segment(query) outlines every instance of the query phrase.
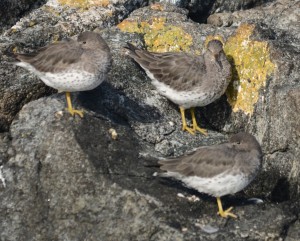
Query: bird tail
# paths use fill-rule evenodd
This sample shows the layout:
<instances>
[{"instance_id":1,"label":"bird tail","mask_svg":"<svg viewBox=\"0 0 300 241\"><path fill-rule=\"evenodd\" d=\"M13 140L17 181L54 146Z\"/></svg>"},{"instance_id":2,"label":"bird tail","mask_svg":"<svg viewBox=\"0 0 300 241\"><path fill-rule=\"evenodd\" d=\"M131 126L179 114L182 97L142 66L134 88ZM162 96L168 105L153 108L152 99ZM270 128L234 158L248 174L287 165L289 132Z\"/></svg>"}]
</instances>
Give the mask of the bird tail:
<instances>
[{"instance_id":1,"label":"bird tail","mask_svg":"<svg viewBox=\"0 0 300 241\"><path fill-rule=\"evenodd\" d=\"M129 50L130 51L129 55L132 57L138 56L136 52L136 51L140 49L138 48L132 44L128 42L127 41L127 46L123 47Z\"/></svg>"},{"instance_id":2,"label":"bird tail","mask_svg":"<svg viewBox=\"0 0 300 241\"><path fill-rule=\"evenodd\" d=\"M31 59L32 57L36 55L36 53L28 53L24 54L16 53L13 49L12 47L9 48L3 51L3 55L4 55L10 58L13 58L15 62L13 63L17 63L23 60L26 61L27 59Z\"/></svg>"},{"instance_id":3,"label":"bird tail","mask_svg":"<svg viewBox=\"0 0 300 241\"><path fill-rule=\"evenodd\" d=\"M12 47L6 49L2 52L3 54L4 55L8 57L13 58L16 60L17 60L17 54L13 51Z\"/></svg>"},{"instance_id":4,"label":"bird tail","mask_svg":"<svg viewBox=\"0 0 300 241\"><path fill-rule=\"evenodd\" d=\"M158 161L159 166L160 164L160 169L164 171L176 171L177 167L180 162L181 161L175 158L171 158L173 159L162 159Z\"/></svg>"}]
</instances>

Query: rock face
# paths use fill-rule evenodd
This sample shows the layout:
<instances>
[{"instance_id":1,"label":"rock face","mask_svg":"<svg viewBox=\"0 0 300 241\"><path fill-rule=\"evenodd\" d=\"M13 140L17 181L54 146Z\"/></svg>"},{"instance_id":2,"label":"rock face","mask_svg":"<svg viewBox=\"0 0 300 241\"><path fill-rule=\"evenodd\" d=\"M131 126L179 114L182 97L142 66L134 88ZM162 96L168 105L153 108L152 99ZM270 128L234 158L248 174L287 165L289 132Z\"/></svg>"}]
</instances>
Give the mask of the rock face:
<instances>
[{"instance_id":1,"label":"rock face","mask_svg":"<svg viewBox=\"0 0 300 241\"><path fill-rule=\"evenodd\" d=\"M240 216L239 220L225 220L216 215L216 200L203 196L199 202L192 202L182 197L177 196L178 191L187 196L195 193L169 181L153 177L154 168L144 167L151 160L144 155L155 155L153 147L140 139L129 126L123 125L105 120L95 114L87 114L84 119L73 118L58 111L64 108L64 101L55 95L32 102L24 107L12 124L10 132L11 142L9 159L0 171L3 181L1 187L1 204L0 211L1 215L0 222L2 240L118 240L118 236L125 240L198 240L199 236L204 240L241 240L246 237L253 240L263 240L267 237L278 239L292 221L296 218L292 207L284 203L275 205L268 202L255 205L245 199L244 195L239 199L224 199L226 204L237 204L247 203L251 205L235 207L235 212ZM113 127L117 133L118 137L115 141L108 131ZM100 86L104 91L107 86Z\"/></svg>"},{"instance_id":2,"label":"rock face","mask_svg":"<svg viewBox=\"0 0 300 241\"><path fill-rule=\"evenodd\" d=\"M0 33L4 29L12 25L27 11L31 8L35 6L37 7L40 4L44 2L45 1L39 0L40 1L32 0L4 0L0 2Z\"/></svg>"},{"instance_id":3,"label":"rock face","mask_svg":"<svg viewBox=\"0 0 300 241\"><path fill-rule=\"evenodd\" d=\"M187 8L189 11L189 16L195 21L203 23L206 22L208 15L215 13L234 12L238 10L243 10L251 8L260 6L273 1L271 0L238 0L234 1L220 0L209 1L199 0L161 0L158 2L162 2L174 4L179 7Z\"/></svg>"},{"instance_id":4,"label":"rock face","mask_svg":"<svg viewBox=\"0 0 300 241\"><path fill-rule=\"evenodd\" d=\"M272 5L259 9L251 9L218 16L219 21L208 24L197 24L188 19L186 10L170 6L158 4L136 10L116 27L110 27L100 31L112 50L114 64L107 80L93 91L76 93L74 105L84 108L86 113L83 119L69 116L64 110L63 94L56 94L32 101L19 110L31 98L33 77L17 67L8 67L9 57L0 56L7 69L1 69L1 77L14 76L26 76L28 87L11 77L2 86L1 93L29 96L26 101L13 103L17 97L11 97L10 110L5 103L0 109L6 123L2 130L10 130L0 134L0 237L5 240L121 240L153 240L300 240L298 229L299 225L300 166L299 159L299 108L300 104L299 71L299 34L297 30L296 1L279 0ZM208 137L200 135L193 136L181 131L180 114L177 107L158 94L141 68L128 57L124 48L126 42L155 51L185 51L199 54L205 47L205 43L213 38L221 39L224 43L224 49L233 67L233 78L226 94L219 100L204 108L197 108L197 118L208 131ZM188 189L174 181L153 176L159 170L155 165L158 157L179 155L198 146L219 143L227 139L229 134L241 130L248 131L256 136L262 146L264 154L263 168L257 179L243 192L223 199L225 206L232 206L239 219L223 219L217 216L217 207L215 199ZM64 13L66 30L51 17L59 38L99 26L115 25L118 21L108 17L102 22L98 7L90 6L88 12L66 8ZM49 32L49 28L41 27L45 20L31 27L22 25L23 34L11 30L2 35L1 51L16 47L24 51L31 50L54 38ZM19 24L36 15L43 19L44 7L53 7L53 1L20 20ZM50 93L48 87L41 91L42 84L36 78L35 98ZM83 15L91 17L95 13L96 22L83 22ZM16 41L20 37L26 40L24 46ZM253 197L261 198L263 203L253 201ZM223 24L224 19L231 19L231 24ZM41 29L35 35L31 28ZM132 6L141 4L132 0Z\"/></svg>"}]
</instances>

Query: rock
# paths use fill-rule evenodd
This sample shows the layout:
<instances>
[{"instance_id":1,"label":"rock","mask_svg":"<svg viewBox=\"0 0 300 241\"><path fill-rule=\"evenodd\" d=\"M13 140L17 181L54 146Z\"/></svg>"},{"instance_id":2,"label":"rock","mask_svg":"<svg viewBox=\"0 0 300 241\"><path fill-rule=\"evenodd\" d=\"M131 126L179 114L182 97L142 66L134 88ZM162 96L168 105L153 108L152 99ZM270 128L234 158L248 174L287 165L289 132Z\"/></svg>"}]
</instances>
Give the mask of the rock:
<instances>
[{"instance_id":1,"label":"rock","mask_svg":"<svg viewBox=\"0 0 300 241\"><path fill-rule=\"evenodd\" d=\"M190 18L197 22L204 23L206 22L207 18L210 14L217 13L236 12L234 11L249 9L263 5L274 0L240 0L234 1L218 0L214 1L192 0L161 0L158 2L170 3L180 7L188 9Z\"/></svg>"},{"instance_id":2,"label":"rock","mask_svg":"<svg viewBox=\"0 0 300 241\"><path fill-rule=\"evenodd\" d=\"M44 0L34 1L36 0L4 0L0 2L0 32L1 32L6 28L13 25L24 13L34 7L36 7L44 2Z\"/></svg>"},{"instance_id":3,"label":"rock","mask_svg":"<svg viewBox=\"0 0 300 241\"><path fill-rule=\"evenodd\" d=\"M158 169L146 167L148 160L143 157L143 153L155 155L153 147L140 139L129 126L116 124L108 120L104 120L91 112L83 118L73 118L65 113L61 114L60 110L64 108L64 100L59 96L55 95L31 102L25 106L11 125L11 147L15 152L2 167L1 172L7 186L0 185L0 213L5 215L0 215L1 238L7 240L116 240L120 237L124 240L198 240L199 236L204 240L241 240L246 237L253 240L263 240L266 236L278 240L288 224L296 219L292 206L286 203L276 204L265 203L257 205L240 206L236 205L235 210L240 219L227 221L216 215L217 207L215 199L202 195L200 201L192 202L185 198L176 196L179 190L187 197L194 192L183 187L179 184L152 176L153 172ZM243 199L237 199L238 195L234 198L224 198L225 205L243 203ZM114 128L118 134L118 139L114 141L109 132L109 128ZM206 231L208 225L218 231L211 234ZM105 90L107 86L98 86Z\"/></svg>"},{"instance_id":4,"label":"rock","mask_svg":"<svg viewBox=\"0 0 300 241\"><path fill-rule=\"evenodd\" d=\"M237 11L230 13L215 13L210 15L207 20L207 24L212 24L218 26L228 26L233 25L237 26L243 22L254 22L264 24L264 29L267 30L269 26L269 31L268 35L272 40L283 37L285 38L288 36L282 36L283 32L288 32L288 35L292 35L299 39L299 18L297 15L297 10L299 7L299 1L278 0L267 5L243 11Z\"/></svg>"},{"instance_id":5,"label":"rock","mask_svg":"<svg viewBox=\"0 0 300 241\"><path fill-rule=\"evenodd\" d=\"M9 152L11 155L9 148L10 150L10 137L8 133L0 133L0 166L2 166L8 160Z\"/></svg>"},{"instance_id":6,"label":"rock","mask_svg":"<svg viewBox=\"0 0 300 241\"><path fill-rule=\"evenodd\" d=\"M298 219L296 222L291 225L287 233L286 239L284 240L289 241L294 241L299 240L300 234L300 223Z\"/></svg>"}]
</instances>

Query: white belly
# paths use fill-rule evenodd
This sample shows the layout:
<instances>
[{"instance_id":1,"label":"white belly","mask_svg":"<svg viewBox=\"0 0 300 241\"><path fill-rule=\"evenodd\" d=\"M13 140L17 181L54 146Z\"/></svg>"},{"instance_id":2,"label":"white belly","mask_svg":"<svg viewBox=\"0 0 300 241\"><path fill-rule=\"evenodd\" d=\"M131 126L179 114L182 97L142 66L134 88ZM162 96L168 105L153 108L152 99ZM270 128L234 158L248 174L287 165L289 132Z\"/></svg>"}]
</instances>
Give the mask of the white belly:
<instances>
[{"instance_id":1,"label":"white belly","mask_svg":"<svg viewBox=\"0 0 300 241\"><path fill-rule=\"evenodd\" d=\"M240 174L241 175L220 174L211 178L203 178L194 176L186 177L177 173L172 172L168 172L165 176L170 176L182 181L187 187L192 188L202 193L206 193L215 197L220 197L229 194L233 194L240 191L246 187L252 180L248 180L244 175Z\"/></svg>"},{"instance_id":2,"label":"white belly","mask_svg":"<svg viewBox=\"0 0 300 241\"><path fill-rule=\"evenodd\" d=\"M206 93L196 88L192 91L186 92L188 91L178 91L171 88L167 85L155 79L152 73L145 69L146 72L149 77L152 81L152 84L156 87L160 94L164 96L170 100L174 103L184 108L184 109L188 109L192 107L203 106L205 106L213 102L216 99L213 99Z\"/></svg>"},{"instance_id":3,"label":"white belly","mask_svg":"<svg viewBox=\"0 0 300 241\"><path fill-rule=\"evenodd\" d=\"M57 74L50 73L48 72L40 76L39 76L45 84L61 91L66 91L70 92L77 91L83 91L90 90L95 88L103 82L104 78L101 78L101 76L96 76L87 72L79 72L73 71L75 72L69 72Z\"/></svg>"},{"instance_id":4,"label":"white belly","mask_svg":"<svg viewBox=\"0 0 300 241\"><path fill-rule=\"evenodd\" d=\"M83 91L90 90L95 88L102 83L105 77L104 75L100 73L92 74L88 72L81 70L82 71L74 70L70 70L64 73L60 72L61 73L42 72L38 71L32 66L27 63L23 62L19 62L15 64L26 69L32 72L38 76L45 84L57 90L70 92L77 91Z\"/></svg>"}]
</instances>

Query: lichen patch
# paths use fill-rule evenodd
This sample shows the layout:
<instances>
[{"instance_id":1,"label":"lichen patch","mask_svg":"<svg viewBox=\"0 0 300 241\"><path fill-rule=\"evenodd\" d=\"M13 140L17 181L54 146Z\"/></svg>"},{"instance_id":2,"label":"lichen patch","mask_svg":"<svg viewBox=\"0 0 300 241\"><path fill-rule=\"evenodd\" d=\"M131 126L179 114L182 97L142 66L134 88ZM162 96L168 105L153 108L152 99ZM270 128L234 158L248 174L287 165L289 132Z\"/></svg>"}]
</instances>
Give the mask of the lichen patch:
<instances>
[{"instance_id":1,"label":"lichen patch","mask_svg":"<svg viewBox=\"0 0 300 241\"><path fill-rule=\"evenodd\" d=\"M79 8L83 9L87 9L91 7L96 6L106 7L110 4L109 0L58 0L58 2L62 5L67 5L71 7Z\"/></svg>"},{"instance_id":2,"label":"lichen patch","mask_svg":"<svg viewBox=\"0 0 300 241\"><path fill-rule=\"evenodd\" d=\"M261 41L251 40L251 36L256 26L248 24L242 24L237 30L235 34L228 39L224 46L224 50L228 58L232 65L232 80L226 92L229 102L234 112L241 111L249 115L253 113L255 105L259 98L259 92L266 84L267 79L270 74L274 72L275 65L271 62L270 55L269 46L267 42Z\"/></svg>"},{"instance_id":3,"label":"lichen patch","mask_svg":"<svg viewBox=\"0 0 300 241\"><path fill-rule=\"evenodd\" d=\"M188 52L193 42L192 36L187 33L181 28L177 26L166 24L166 19L162 17L154 18L148 21L139 21L125 20L118 25L119 29L125 32L133 32L140 33L144 34L144 38L148 51L159 52L175 52L184 51Z\"/></svg>"}]
</instances>

